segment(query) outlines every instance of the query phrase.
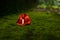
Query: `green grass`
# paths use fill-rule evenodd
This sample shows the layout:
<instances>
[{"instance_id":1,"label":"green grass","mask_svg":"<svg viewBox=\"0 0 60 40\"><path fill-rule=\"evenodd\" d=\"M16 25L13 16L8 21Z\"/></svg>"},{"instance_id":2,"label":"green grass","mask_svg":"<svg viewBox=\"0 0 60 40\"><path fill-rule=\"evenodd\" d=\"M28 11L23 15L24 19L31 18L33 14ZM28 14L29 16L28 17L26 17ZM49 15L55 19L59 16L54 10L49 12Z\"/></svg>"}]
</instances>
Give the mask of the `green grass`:
<instances>
[{"instance_id":1,"label":"green grass","mask_svg":"<svg viewBox=\"0 0 60 40\"><path fill-rule=\"evenodd\" d=\"M16 24L16 22L18 18L19 14L16 14L5 16L2 18L0 18L0 40L60 40L60 15L56 15L55 13L48 13L48 14L45 12L28 12L26 13L30 16L31 20L31 24L30 25L21 27ZM26 29L27 29L27 30L26 31Z\"/></svg>"}]
</instances>

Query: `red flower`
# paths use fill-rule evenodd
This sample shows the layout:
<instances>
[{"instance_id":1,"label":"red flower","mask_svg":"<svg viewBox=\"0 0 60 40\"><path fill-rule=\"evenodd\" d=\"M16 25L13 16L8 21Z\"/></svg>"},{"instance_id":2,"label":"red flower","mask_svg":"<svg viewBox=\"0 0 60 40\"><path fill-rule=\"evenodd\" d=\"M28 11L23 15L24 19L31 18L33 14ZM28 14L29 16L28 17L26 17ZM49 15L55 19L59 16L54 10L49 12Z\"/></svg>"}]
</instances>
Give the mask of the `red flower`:
<instances>
[{"instance_id":1,"label":"red flower","mask_svg":"<svg viewBox=\"0 0 60 40\"><path fill-rule=\"evenodd\" d=\"M16 23L20 26L25 25L30 25L30 17L28 15L24 14L20 14L18 19Z\"/></svg>"}]
</instances>

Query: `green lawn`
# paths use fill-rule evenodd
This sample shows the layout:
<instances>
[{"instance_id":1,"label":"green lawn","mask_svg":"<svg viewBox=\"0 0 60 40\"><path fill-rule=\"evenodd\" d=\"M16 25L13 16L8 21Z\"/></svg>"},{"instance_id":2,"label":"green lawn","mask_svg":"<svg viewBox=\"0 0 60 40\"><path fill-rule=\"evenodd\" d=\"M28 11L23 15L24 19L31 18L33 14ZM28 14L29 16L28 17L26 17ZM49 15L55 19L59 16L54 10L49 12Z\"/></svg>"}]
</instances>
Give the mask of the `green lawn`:
<instances>
[{"instance_id":1,"label":"green lawn","mask_svg":"<svg viewBox=\"0 0 60 40\"><path fill-rule=\"evenodd\" d=\"M26 13L30 16L31 20L31 25L21 27L16 24L16 22L18 18L19 14L16 14L5 16L2 18L0 18L0 40L60 40L60 15L59 15L52 13L48 13L48 14L45 12L28 12Z\"/></svg>"}]
</instances>

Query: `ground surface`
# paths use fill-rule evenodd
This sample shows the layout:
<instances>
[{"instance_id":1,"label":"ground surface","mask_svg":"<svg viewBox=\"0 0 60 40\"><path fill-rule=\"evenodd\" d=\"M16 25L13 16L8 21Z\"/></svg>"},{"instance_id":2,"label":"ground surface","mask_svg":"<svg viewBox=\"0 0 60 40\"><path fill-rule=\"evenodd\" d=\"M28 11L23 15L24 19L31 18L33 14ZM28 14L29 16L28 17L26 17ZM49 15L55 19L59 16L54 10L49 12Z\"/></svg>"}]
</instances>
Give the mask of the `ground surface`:
<instances>
[{"instance_id":1,"label":"ground surface","mask_svg":"<svg viewBox=\"0 0 60 40\"><path fill-rule=\"evenodd\" d=\"M31 24L30 25L21 27L16 24L16 22L18 18L19 14L8 15L3 17L4 18L0 18L0 40L60 40L60 15L52 13L48 13L48 14L45 12L28 12L26 13L30 16L31 20Z\"/></svg>"}]
</instances>

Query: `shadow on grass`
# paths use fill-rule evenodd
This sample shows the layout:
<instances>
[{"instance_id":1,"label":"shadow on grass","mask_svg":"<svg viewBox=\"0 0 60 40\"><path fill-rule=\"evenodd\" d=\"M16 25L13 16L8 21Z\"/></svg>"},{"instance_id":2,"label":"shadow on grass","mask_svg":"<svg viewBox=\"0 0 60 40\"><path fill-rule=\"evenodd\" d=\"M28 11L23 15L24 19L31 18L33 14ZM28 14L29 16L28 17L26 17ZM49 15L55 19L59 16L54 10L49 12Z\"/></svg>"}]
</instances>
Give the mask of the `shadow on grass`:
<instances>
[{"instance_id":1,"label":"shadow on grass","mask_svg":"<svg viewBox=\"0 0 60 40\"><path fill-rule=\"evenodd\" d=\"M33 31L34 29L30 30L26 30L28 31L21 37L21 40L32 40L33 38L32 39L33 33Z\"/></svg>"},{"instance_id":2,"label":"shadow on grass","mask_svg":"<svg viewBox=\"0 0 60 40\"><path fill-rule=\"evenodd\" d=\"M35 32L36 33L32 33L34 32L34 29L32 30L28 30L26 34L24 34L21 38L21 40L60 40L60 37L56 36L56 33L55 35L50 33L47 34L46 32L46 34L44 33L41 34L41 31L40 33L36 31Z\"/></svg>"},{"instance_id":3,"label":"shadow on grass","mask_svg":"<svg viewBox=\"0 0 60 40\"><path fill-rule=\"evenodd\" d=\"M47 36L48 40L60 40L60 38L55 35L49 34Z\"/></svg>"}]
</instances>

